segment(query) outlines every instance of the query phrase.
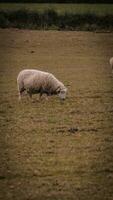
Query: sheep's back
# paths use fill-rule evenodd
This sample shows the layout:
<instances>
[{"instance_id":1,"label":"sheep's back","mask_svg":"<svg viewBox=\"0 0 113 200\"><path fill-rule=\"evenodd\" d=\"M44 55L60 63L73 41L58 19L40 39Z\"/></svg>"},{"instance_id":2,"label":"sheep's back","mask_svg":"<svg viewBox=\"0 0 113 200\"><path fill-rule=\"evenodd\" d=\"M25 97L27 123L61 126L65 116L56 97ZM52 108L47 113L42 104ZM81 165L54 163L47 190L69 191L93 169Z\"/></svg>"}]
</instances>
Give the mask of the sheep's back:
<instances>
[{"instance_id":1,"label":"sheep's back","mask_svg":"<svg viewBox=\"0 0 113 200\"><path fill-rule=\"evenodd\" d=\"M22 70L18 75L17 80L21 80L19 79L24 80L31 77L32 76L37 74L38 77L40 74L43 74L43 72L37 70L31 69L24 69L26 70ZM45 71L44 73L46 73Z\"/></svg>"}]
</instances>

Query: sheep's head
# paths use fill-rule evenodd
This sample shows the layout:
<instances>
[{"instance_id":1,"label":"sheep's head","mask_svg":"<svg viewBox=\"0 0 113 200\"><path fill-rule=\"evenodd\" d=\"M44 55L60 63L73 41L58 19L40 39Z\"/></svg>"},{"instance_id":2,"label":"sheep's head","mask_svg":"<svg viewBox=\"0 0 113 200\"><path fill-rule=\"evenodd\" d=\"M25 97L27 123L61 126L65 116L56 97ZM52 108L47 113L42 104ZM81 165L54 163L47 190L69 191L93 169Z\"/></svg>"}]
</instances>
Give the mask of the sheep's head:
<instances>
[{"instance_id":1,"label":"sheep's head","mask_svg":"<svg viewBox=\"0 0 113 200\"><path fill-rule=\"evenodd\" d=\"M63 86L64 87L60 87L58 91L58 95L61 100L65 100L66 99L67 89L67 88Z\"/></svg>"}]
</instances>

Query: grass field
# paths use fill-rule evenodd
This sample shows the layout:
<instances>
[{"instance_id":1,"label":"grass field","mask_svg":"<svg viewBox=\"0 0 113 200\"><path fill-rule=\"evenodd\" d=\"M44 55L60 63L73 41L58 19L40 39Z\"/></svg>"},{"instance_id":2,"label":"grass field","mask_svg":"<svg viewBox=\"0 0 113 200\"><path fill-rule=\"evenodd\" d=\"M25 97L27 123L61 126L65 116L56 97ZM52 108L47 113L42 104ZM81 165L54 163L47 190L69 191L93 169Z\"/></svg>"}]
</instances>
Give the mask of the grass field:
<instances>
[{"instance_id":1,"label":"grass field","mask_svg":"<svg viewBox=\"0 0 113 200\"><path fill-rule=\"evenodd\" d=\"M89 4L34 4L36 3L30 4L32 3L28 4L14 3L13 4L9 3L0 3L0 10L5 10L12 11L16 10L25 9L31 11L38 11L43 12L48 9L52 9L56 11L60 14L69 13L84 14L88 13L92 14L103 15L113 14L113 4L93 4L95 5Z\"/></svg>"},{"instance_id":2,"label":"grass field","mask_svg":"<svg viewBox=\"0 0 113 200\"><path fill-rule=\"evenodd\" d=\"M46 31L35 31L7 29L0 29L0 90L1 94L0 103L0 192L0 199L5 200L71 200L113 200L113 78L108 61L112 55L113 33L70 32ZM36 102L36 95L33 102L29 101L27 97L23 97L22 102L18 102L18 95L16 81L17 74L24 68L34 68L51 72L68 87L68 95L65 102L61 103L57 97L50 97L49 101L42 100L41 102Z\"/></svg>"}]
</instances>

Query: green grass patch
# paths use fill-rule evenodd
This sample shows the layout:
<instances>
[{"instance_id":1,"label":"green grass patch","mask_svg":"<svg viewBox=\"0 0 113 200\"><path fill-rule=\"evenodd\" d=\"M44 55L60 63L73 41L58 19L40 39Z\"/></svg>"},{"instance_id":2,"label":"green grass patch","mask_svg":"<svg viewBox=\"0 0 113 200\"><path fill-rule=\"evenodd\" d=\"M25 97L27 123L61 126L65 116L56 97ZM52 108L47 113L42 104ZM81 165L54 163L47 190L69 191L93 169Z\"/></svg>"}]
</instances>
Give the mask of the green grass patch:
<instances>
[{"instance_id":1,"label":"green grass patch","mask_svg":"<svg viewBox=\"0 0 113 200\"><path fill-rule=\"evenodd\" d=\"M27 10L25 10L21 9L23 10L5 11L0 11L0 27L5 28L13 27L13 28L42 29L46 30L50 29L65 30L83 30L92 31L99 29L103 29L112 30L113 28L113 15L99 15L92 13L88 13L88 12L83 14L81 13L77 14L77 13L66 12L61 14L56 11L53 9L49 9L42 11L44 12L39 12Z\"/></svg>"},{"instance_id":2,"label":"green grass patch","mask_svg":"<svg viewBox=\"0 0 113 200\"><path fill-rule=\"evenodd\" d=\"M25 9L30 11L34 11L43 12L48 9L52 9L56 11L57 13L64 14L65 12L72 13L80 14L91 13L99 15L105 15L112 14L113 12L113 4L92 4L94 5L90 4L51 4L47 3L43 4L33 3L25 3L27 4L21 3L0 3L0 10L17 11L15 10Z\"/></svg>"},{"instance_id":3,"label":"green grass patch","mask_svg":"<svg viewBox=\"0 0 113 200\"><path fill-rule=\"evenodd\" d=\"M101 29L112 30L113 28L113 4L109 5L110 4L93 4L95 5L87 4L40 4L30 3L32 4L27 3L27 4L16 3L10 4L12 3L1 3L0 6L0 27L5 28L12 27L16 28L39 29L44 29L49 30L47 29L66 30L94 30Z\"/></svg>"}]
</instances>

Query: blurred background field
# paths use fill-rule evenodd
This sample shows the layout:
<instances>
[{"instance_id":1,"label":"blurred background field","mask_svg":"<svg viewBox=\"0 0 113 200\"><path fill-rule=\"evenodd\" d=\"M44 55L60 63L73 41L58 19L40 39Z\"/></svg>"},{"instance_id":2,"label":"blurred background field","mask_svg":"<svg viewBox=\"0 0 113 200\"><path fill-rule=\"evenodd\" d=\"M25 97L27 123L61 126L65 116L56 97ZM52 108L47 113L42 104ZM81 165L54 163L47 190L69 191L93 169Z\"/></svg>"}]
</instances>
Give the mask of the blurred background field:
<instances>
[{"instance_id":1,"label":"blurred background field","mask_svg":"<svg viewBox=\"0 0 113 200\"><path fill-rule=\"evenodd\" d=\"M10 4L2 4L1 2L0 7L0 27L3 28L8 28L12 27L13 28L28 29L49 30L74 30L93 31L113 31L113 4L93 4L95 5L87 4L31 4Z\"/></svg>"},{"instance_id":2,"label":"blurred background field","mask_svg":"<svg viewBox=\"0 0 113 200\"><path fill-rule=\"evenodd\" d=\"M19 9L33 11L43 12L48 9L50 9L54 10L58 13L60 14L69 13L84 14L89 13L93 14L102 15L113 14L113 4L93 4L95 5L89 4L54 4L46 3L42 4L32 3L0 3L0 10L6 10L10 11L21 10Z\"/></svg>"}]
</instances>

